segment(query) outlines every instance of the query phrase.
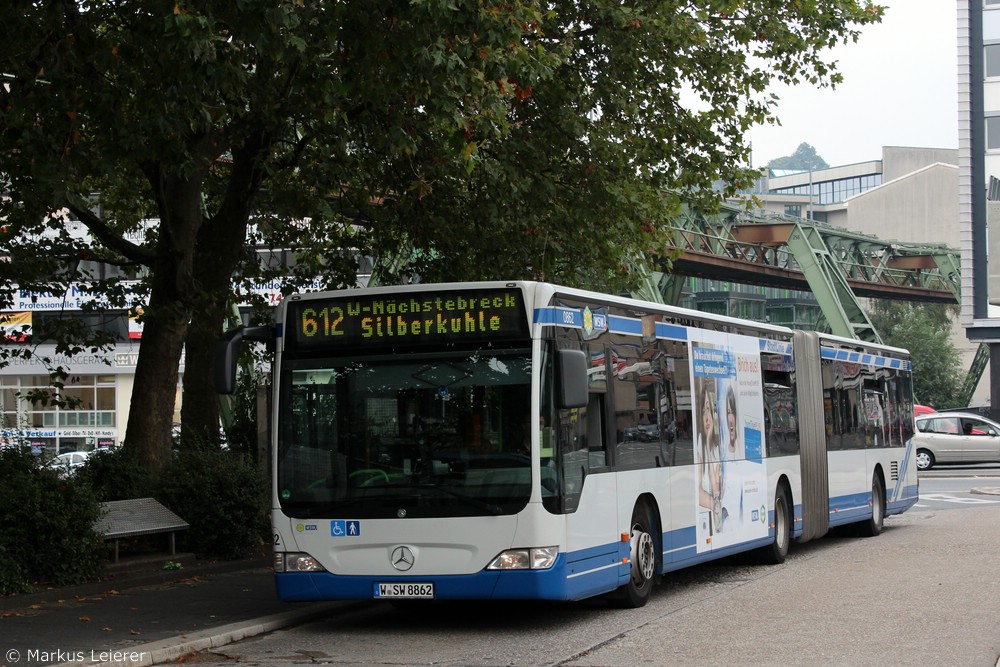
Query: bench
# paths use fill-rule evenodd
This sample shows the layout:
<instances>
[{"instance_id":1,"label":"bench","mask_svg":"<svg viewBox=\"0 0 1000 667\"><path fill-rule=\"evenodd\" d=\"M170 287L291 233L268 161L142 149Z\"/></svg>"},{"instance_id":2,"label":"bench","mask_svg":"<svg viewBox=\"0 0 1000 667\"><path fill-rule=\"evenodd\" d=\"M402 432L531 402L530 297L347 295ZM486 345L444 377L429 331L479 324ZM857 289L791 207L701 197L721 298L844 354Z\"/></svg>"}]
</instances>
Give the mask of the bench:
<instances>
[{"instance_id":1,"label":"bench","mask_svg":"<svg viewBox=\"0 0 1000 667\"><path fill-rule=\"evenodd\" d=\"M119 562L119 540L123 538L162 533L169 533L170 554L175 556L175 533L189 528L189 524L176 515L153 498L134 499L105 502L101 503L102 515L95 524L95 529L106 540L114 540L114 563Z\"/></svg>"}]
</instances>

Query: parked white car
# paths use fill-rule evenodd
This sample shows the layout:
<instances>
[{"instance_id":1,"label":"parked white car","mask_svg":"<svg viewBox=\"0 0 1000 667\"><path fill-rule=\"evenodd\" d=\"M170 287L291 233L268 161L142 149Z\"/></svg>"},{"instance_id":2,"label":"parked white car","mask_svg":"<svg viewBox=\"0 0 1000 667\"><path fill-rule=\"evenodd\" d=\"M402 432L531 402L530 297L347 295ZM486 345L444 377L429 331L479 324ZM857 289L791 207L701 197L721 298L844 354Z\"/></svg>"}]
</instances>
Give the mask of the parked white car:
<instances>
[{"instance_id":1,"label":"parked white car","mask_svg":"<svg viewBox=\"0 0 1000 667\"><path fill-rule=\"evenodd\" d=\"M48 462L48 466L59 471L63 475L68 475L73 474L76 470L84 465L91 453L88 451L74 451L60 454Z\"/></svg>"},{"instance_id":2,"label":"parked white car","mask_svg":"<svg viewBox=\"0 0 1000 667\"><path fill-rule=\"evenodd\" d=\"M916 417L916 432L914 436L917 470L926 470L937 464L967 464L1000 462L1000 424L974 413L952 412L939 412Z\"/></svg>"}]
</instances>

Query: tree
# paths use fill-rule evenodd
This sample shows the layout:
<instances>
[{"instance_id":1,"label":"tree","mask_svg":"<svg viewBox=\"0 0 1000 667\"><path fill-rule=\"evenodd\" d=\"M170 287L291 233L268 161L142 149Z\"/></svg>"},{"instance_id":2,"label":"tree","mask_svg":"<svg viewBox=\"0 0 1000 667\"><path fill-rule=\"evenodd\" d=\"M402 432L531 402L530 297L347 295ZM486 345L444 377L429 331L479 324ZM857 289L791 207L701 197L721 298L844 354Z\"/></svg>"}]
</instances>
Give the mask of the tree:
<instances>
[{"instance_id":1,"label":"tree","mask_svg":"<svg viewBox=\"0 0 1000 667\"><path fill-rule=\"evenodd\" d=\"M919 403L941 406L955 405L961 392L962 382L961 357L951 342L951 320L948 306L940 304L927 304L897 301L881 300L874 302L870 313L871 322L886 344L910 350L913 367L913 392Z\"/></svg>"},{"instance_id":2,"label":"tree","mask_svg":"<svg viewBox=\"0 0 1000 667\"><path fill-rule=\"evenodd\" d=\"M543 277L608 289L628 282L628 262L661 252L670 242L667 222L683 198L713 205L712 182L723 180L729 193L752 180L745 134L752 125L776 121L766 89L771 81L835 85L840 75L821 57L826 46L855 39L861 26L880 20L883 9L865 0L619 3L441 0L342 2L77 1L17 4L2 26L0 140L9 197L0 208L9 225L2 244L12 261L0 268L4 283L60 291L72 280L91 280L108 307L141 306L144 329L126 440L154 468L166 459L180 355L186 349L183 407L184 430L215 438L216 398L211 388L209 359L234 285L279 274L291 290L300 279L320 277L327 287L353 283L356 253L399 260L383 266L383 281L418 272L425 279ZM261 267L245 247L248 240L293 254L295 268ZM81 259L140 270L138 284L92 274ZM59 338L64 346L105 343L76 333ZM78 223L51 215L65 209Z\"/></svg>"},{"instance_id":3,"label":"tree","mask_svg":"<svg viewBox=\"0 0 1000 667\"><path fill-rule=\"evenodd\" d=\"M814 147L807 143L801 143L792 155L773 159L767 165L768 169L790 170L807 171L825 169L829 167L825 160L818 155Z\"/></svg>"}]
</instances>

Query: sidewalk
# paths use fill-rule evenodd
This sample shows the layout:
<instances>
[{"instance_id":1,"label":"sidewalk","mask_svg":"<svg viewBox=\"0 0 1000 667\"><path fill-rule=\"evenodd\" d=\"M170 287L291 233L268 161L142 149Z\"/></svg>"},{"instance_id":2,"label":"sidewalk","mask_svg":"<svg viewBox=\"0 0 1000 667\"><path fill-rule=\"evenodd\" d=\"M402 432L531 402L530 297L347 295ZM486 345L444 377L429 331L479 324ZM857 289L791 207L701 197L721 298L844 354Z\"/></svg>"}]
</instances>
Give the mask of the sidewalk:
<instances>
[{"instance_id":1,"label":"sidewalk","mask_svg":"<svg viewBox=\"0 0 1000 667\"><path fill-rule=\"evenodd\" d=\"M0 598L0 666L11 667L60 664L142 666L162 663L198 651L302 622L306 619L353 606L349 603L282 603L276 597L270 560L199 561L190 555L180 554L122 563L110 569L102 582ZM163 564L169 561L183 565L181 569L163 570Z\"/></svg>"}]
</instances>

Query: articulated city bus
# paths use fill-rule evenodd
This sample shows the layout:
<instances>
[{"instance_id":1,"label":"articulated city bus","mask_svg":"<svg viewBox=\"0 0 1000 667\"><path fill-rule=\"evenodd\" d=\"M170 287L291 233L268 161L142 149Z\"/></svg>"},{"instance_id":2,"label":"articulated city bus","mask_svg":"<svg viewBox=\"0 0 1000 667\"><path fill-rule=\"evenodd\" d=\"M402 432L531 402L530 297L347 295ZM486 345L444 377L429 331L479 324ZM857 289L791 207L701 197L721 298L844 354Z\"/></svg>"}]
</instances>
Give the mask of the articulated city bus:
<instances>
[{"instance_id":1,"label":"articulated city bus","mask_svg":"<svg viewBox=\"0 0 1000 667\"><path fill-rule=\"evenodd\" d=\"M220 346L217 380L221 392L232 391L240 341L265 339L274 350L271 426L273 540L278 596L285 600L382 599L528 599L575 600L604 594L622 606L643 606L655 581L674 569L753 549L765 562L782 563L792 542L818 538L834 526L855 522L865 535L878 535L885 516L902 512L917 502L918 484L912 449L913 419L911 364L905 350L537 282L488 282L385 287L292 295L281 302L275 326L233 330Z\"/></svg>"}]
</instances>

